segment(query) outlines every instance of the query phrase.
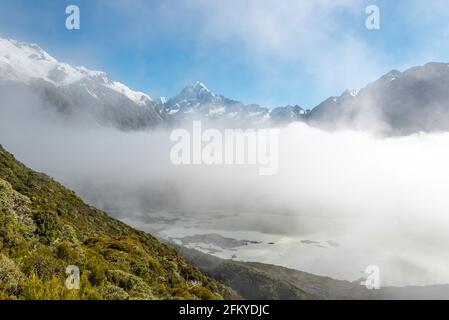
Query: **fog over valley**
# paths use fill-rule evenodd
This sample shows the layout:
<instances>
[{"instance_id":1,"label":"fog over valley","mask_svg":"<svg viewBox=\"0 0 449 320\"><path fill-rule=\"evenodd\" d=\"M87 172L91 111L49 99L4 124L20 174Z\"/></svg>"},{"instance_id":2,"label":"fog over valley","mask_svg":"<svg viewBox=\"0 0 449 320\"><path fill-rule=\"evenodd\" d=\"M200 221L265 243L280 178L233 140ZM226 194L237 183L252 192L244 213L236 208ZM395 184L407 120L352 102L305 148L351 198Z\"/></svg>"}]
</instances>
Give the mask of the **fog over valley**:
<instances>
[{"instance_id":1,"label":"fog over valley","mask_svg":"<svg viewBox=\"0 0 449 320\"><path fill-rule=\"evenodd\" d=\"M328 132L299 122L279 128L279 171L273 176L260 176L256 165L173 165L170 161L170 129L127 132L89 122L62 118L35 99L10 93L1 96L0 133L2 144L33 169L47 173L76 191L83 199L142 229L152 230L167 238L178 238L200 234L216 233L236 239L260 241L264 243L247 245L235 251L220 250L215 254L224 257L272 263L342 279L356 280L367 265L379 265L386 285L417 285L449 282L447 267L449 256L445 247L449 236L449 199L447 195L449 152L449 133L418 133L405 136L387 137L367 132L346 130ZM155 217L168 219L156 229L154 222ZM334 241L338 246L324 245L327 241ZM184 127L191 131L191 124ZM318 242L309 244L305 240Z\"/></svg>"}]
</instances>

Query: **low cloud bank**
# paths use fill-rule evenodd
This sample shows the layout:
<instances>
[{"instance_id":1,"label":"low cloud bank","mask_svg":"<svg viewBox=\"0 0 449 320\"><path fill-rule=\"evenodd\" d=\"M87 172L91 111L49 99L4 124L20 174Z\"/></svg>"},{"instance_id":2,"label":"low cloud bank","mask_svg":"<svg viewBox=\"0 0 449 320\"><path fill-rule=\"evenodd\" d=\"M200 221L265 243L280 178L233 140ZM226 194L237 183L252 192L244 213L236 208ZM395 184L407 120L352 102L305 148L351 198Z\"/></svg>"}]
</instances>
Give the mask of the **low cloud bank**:
<instances>
[{"instance_id":1,"label":"low cloud bank","mask_svg":"<svg viewBox=\"0 0 449 320\"><path fill-rule=\"evenodd\" d=\"M174 166L170 161L170 150L173 144L169 139L170 131L159 131L126 133L93 125L80 126L70 121L56 121L52 113L46 112L37 104L12 102L4 100L0 112L0 142L26 164L37 170L46 172L73 189L89 202L123 216L129 211L149 212L174 209L219 212L247 212L237 229L283 234L287 236L321 234L330 238L346 237L366 248L366 252L384 250L386 259L395 259L407 270L426 282L449 280L447 245L449 238L449 169L449 133L420 134L404 137L382 138L358 131L325 132L300 123L279 129L279 170L275 176L259 176L257 166L235 165L196 165ZM278 221L265 218L265 213L277 213Z\"/></svg>"}]
</instances>

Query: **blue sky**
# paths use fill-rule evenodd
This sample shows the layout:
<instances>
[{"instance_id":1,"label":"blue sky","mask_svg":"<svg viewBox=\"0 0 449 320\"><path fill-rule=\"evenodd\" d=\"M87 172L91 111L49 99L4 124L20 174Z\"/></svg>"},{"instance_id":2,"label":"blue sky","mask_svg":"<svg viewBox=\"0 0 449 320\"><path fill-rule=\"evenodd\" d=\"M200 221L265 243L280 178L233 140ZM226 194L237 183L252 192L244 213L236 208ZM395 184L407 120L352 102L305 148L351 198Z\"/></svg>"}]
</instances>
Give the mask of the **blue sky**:
<instances>
[{"instance_id":1,"label":"blue sky","mask_svg":"<svg viewBox=\"0 0 449 320\"><path fill-rule=\"evenodd\" d=\"M221 0L89 0L85 1L45 0L3 0L0 4L0 33L5 36L36 43L60 60L108 72L114 78L133 88L149 93L152 97L176 95L186 84L199 80L207 84L212 91L249 103L258 103L268 107L296 103L309 109L331 95L338 95L346 89L358 89L392 69L402 70L411 66L432 61L449 62L449 4L443 0L398 0L394 1L334 0ZM65 7L70 4L79 5L81 12L81 30L70 31L65 28ZM370 30L365 29L365 9L370 3L380 7L381 30Z\"/></svg>"}]
</instances>

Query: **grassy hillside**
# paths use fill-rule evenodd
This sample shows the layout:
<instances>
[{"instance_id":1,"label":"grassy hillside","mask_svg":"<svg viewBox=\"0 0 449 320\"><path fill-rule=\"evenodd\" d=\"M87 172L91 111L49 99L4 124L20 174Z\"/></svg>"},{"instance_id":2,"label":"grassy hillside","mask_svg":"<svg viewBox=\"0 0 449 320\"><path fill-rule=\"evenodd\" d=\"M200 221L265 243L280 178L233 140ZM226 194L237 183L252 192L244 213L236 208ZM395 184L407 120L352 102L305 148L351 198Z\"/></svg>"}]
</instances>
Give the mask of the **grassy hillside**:
<instances>
[{"instance_id":1,"label":"grassy hillside","mask_svg":"<svg viewBox=\"0 0 449 320\"><path fill-rule=\"evenodd\" d=\"M19 162L0 146L0 299L215 299L239 297L234 291L207 277L186 261L174 250L147 234L136 230L110 217L105 213L84 203L74 192L67 189L46 175L32 171ZM65 283L67 276L65 272L68 265L77 265L81 273L80 290L70 290L66 288Z\"/></svg>"}]
</instances>

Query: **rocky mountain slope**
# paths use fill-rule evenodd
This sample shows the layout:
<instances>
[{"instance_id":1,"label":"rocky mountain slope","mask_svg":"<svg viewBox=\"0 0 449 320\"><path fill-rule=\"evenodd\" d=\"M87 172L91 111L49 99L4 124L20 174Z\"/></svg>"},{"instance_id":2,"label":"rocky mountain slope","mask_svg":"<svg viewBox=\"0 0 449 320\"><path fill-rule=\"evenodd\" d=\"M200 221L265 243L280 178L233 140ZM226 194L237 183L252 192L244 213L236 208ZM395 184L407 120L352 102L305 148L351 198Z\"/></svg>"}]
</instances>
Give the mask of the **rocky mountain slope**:
<instances>
[{"instance_id":1,"label":"rocky mountain slope","mask_svg":"<svg viewBox=\"0 0 449 320\"><path fill-rule=\"evenodd\" d=\"M123 130L139 130L153 127L161 123L162 119L152 98L144 93L133 91L125 85L112 79L105 72L89 70L83 67L77 67L57 60L35 44L29 44L12 39L0 38L0 92L19 97L32 95L34 101L65 116L74 116L87 115L91 117L97 122L103 125L114 126ZM2 104L6 103L3 99Z\"/></svg>"},{"instance_id":2,"label":"rocky mountain slope","mask_svg":"<svg viewBox=\"0 0 449 320\"><path fill-rule=\"evenodd\" d=\"M245 299L256 299L269 300L273 299L294 300L300 299L315 300L356 300L379 299L391 300L398 299L440 299L445 300L449 299L449 285L397 287L384 287L378 290L370 290L360 284L360 281L351 282L333 279L279 266L260 263L226 260L191 249L183 247L178 247L179 251L192 263L206 274L231 287Z\"/></svg>"},{"instance_id":3,"label":"rocky mountain slope","mask_svg":"<svg viewBox=\"0 0 449 320\"><path fill-rule=\"evenodd\" d=\"M449 130L449 64L443 63L429 63L423 66L414 67L402 72L395 70L391 71L359 91L347 91L338 97L331 97L313 109L307 118L308 122L319 127L331 129L348 128L369 130L396 135L405 135L420 132L445 131Z\"/></svg>"},{"instance_id":4,"label":"rocky mountain slope","mask_svg":"<svg viewBox=\"0 0 449 320\"><path fill-rule=\"evenodd\" d=\"M105 213L86 204L74 193L44 174L32 171L19 162L0 146L0 299L207 299L240 298L234 291L205 276L192 265L185 260L173 249L163 244L148 234L136 230L110 217ZM66 277L66 268L70 265L78 266L81 274L79 290L68 290L65 285Z\"/></svg>"}]
</instances>

